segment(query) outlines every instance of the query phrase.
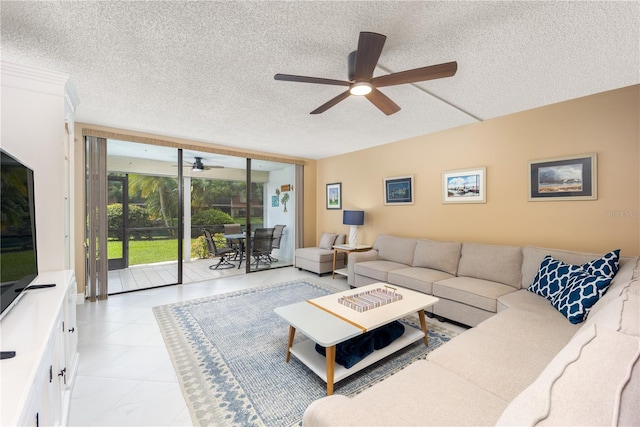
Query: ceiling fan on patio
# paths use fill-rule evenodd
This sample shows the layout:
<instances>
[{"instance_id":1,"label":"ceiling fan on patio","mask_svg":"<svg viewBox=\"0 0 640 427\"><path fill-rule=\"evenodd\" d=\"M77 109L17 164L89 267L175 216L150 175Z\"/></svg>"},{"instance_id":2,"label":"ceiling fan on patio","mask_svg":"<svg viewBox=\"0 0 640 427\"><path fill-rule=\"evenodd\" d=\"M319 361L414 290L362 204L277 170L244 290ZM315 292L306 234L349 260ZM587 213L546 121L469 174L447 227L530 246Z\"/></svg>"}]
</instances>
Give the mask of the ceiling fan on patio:
<instances>
[{"instance_id":1,"label":"ceiling fan on patio","mask_svg":"<svg viewBox=\"0 0 640 427\"><path fill-rule=\"evenodd\" d=\"M385 75L373 78L373 73L377 64L387 36L371 32L361 32L359 37L358 48L348 55L348 81L284 74L278 74L274 76L275 80L343 86L347 86L349 89L314 110L309 114L320 114L342 101L351 95L364 96L387 116L393 114L401 109L397 104L381 92L378 88L442 78L454 76L457 70L457 62L449 62Z\"/></svg>"},{"instance_id":2,"label":"ceiling fan on patio","mask_svg":"<svg viewBox=\"0 0 640 427\"><path fill-rule=\"evenodd\" d=\"M225 167L221 165L217 165L205 166L203 162L203 158L201 157L194 157L194 162L184 162L186 166L187 165L191 166L191 170L194 172L201 172L205 170L216 169L220 169Z\"/></svg>"}]
</instances>

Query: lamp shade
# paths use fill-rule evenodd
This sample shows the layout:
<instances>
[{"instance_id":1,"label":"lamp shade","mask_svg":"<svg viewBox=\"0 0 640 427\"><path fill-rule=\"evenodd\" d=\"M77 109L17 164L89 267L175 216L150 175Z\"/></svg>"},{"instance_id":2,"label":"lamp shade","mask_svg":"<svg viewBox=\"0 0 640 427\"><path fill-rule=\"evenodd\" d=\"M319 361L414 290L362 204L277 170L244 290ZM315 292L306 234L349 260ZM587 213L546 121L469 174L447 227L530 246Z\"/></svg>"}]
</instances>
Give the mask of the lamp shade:
<instances>
[{"instance_id":1,"label":"lamp shade","mask_svg":"<svg viewBox=\"0 0 640 427\"><path fill-rule=\"evenodd\" d=\"M343 225L353 225L360 226L364 224L364 211L344 210L343 213Z\"/></svg>"}]
</instances>

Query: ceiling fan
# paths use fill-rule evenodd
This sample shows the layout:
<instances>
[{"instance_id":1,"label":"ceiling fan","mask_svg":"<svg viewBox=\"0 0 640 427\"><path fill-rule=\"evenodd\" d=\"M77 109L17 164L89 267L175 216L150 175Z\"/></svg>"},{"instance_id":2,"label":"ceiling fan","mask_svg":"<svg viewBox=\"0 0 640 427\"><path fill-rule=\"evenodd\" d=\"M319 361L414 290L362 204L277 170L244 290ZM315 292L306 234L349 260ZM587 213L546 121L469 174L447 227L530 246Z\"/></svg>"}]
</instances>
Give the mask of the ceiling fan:
<instances>
[{"instance_id":1,"label":"ceiling fan","mask_svg":"<svg viewBox=\"0 0 640 427\"><path fill-rule=\"evenodd\" d=\"M214 169L224 168L224 166L219 165L205 166L203 162L202 163L203 158L201 157L194 157L194 161L193 163L189 162L185 162L185 165L189 165L193 168L191 170L194 172L201 172L205 170Z\"/></svg>"},{"instance_id":2,"label":"ceiling fan","mask_svg":"<svg viewBox=\"0 0 640 427\"><path fill-rule=\"evenodd\" d=\"M391 115L400 110L399 106L377 88L411 83L454 76L457 70L457 62L451 62L399 72L373 78L373 72L377 64L387 36L371 32L361 32L359 37L358 48L348 55L348 81L284 74L278 74L274 76L275 80L297 82L347 86L349 89L314 110L309 114L320 114L352 95L364 96L386 115Z\"/></svg>"}]
</instances>

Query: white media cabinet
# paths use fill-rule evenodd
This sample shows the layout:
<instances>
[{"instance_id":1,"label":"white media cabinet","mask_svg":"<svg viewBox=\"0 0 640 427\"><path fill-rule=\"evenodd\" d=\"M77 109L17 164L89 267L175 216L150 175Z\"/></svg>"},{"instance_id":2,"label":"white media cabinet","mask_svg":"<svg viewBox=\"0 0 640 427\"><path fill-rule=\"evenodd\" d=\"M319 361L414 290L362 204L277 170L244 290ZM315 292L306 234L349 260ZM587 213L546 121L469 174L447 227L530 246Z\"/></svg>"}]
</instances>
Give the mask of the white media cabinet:
<instances>
[{"instance_id":1,"label":"white media cabinet","mask_svg":"<svg viewBox=\"0 0 640 427\"><path fill-rule=\"evenodd\" d=\"M2 351L16 351L15 358L0 360L0 391L1 395L0 426L58 426L67 424L71 392L78 367L79 356L77 351L78 333L76 322L76 282L74 272L70 270L65 271L41 273L34 283L39 284L55 283L56 287L30 290L22 298L5 316L0 322L0 346Z\"/></svg>"}]
</instances>

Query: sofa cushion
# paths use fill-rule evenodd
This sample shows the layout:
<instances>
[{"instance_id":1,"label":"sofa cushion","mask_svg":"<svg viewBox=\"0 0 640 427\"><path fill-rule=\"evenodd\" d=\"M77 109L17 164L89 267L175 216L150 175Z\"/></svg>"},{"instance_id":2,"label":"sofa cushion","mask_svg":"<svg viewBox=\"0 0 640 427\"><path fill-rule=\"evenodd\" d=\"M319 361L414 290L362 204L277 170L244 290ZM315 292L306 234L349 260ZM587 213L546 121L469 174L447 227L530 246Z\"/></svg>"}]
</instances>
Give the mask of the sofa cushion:
<instances>
[{"instance_id":1,"label":"sofa cushion","mask_svg":"<svg viewBox=\"0 0 640 427\"><path fill-rule=\"evenodd\" d=\"M452 275L442 271L425 268L411 267L389 271L388 276L388 283L398 285L406 288L411 289L431 295L432 293L432 284L437 281L455 277Z\"/></svg>"},{"instance_id":2,"label":"sofa cushion","mask_svg":"<svg viewBox=\"0 0 640 427\"><path fill-rule=\"evenodd\" d=\"M394 236L386 235L379 235L374 244L374 249L378 250L378 255L380 259L391 261L409 266L413 263L414 251L417 240L415 239Z\"/></svg>"},{"instance_id":3,"label":"sofa cushion","mask_svg":"<svg viewBox=\"0 0 640 427\"><path fill-rule=\"evenodd\" d=\"M603 327L592 325L588 328L582 329L554 358L535 381L513 400L498 420L497 425L635 425L640 417L640 369L638 362L640 353L640 340L636 337L615 332Z\"/></svg>"},{"instance_id":4,"label":"sofa cushion","mask_svg":"<svg viewBox=\"0 0 640 427\"><path fill-rule=\"evenodd\" d=\"M448 299L485 310L493 313L497 312L497 299L501 296L515 291L513 287L499 283L486 280L469 277L454 277L433 283L433 296Z\"/></svg>"},{"instance_id":5,"label":"sofa cushion","mask_svg":"<svg viewBox=\"0 0 640 427\"><path fill-rule=\"evenodd\" d=\"M536 351L542 351L548 354L556 354L567 344L581 327L567 322L565 317L552 307L546 299L521 290L510 294L527 294L542 301L546 309L535 312L517 309L507 310L480 323L477 327L485 332L511 340L514 345L528 345L528 343L535 343Z\"/></svg>"},{"instance_id":6,"label":"sofa cushion","mask_svg":"<svg viewBox=\"0 0 640 427\"><path fill-rule=\"evenodd\" d=\"M459 242L441 242L425 240L418 240L415 247L412 267L421 267L443 271L452 275L456 275L462 244Z\"/></svg>"},{"instance_id":7,"label":"sofa cushion","mask_svg":"<svg viewBox=\"0 0 640 427\"><path fill-rule=\"evenodd\" d=\"M557 315L566 323L564 316L560 315L547 299L531 292L525 289L522 289L499 297L498 302L498 312L501 312L509 308L513 308L519 310L523 310L528 312L548 314L553 312Z\"/></svg>"},{"instance_id":8,"label":"sofa cushion","mask_svg":"<svg viewBox=\"0 0 640 427\"><path fill-rule=\"evenodd\" d=\"M623 271L628 265L623 265L624 260L621 260L622 267L618 272L612 281L607 291L596 303L590 310L589 316L593 316L600 310L607 306L612 301L625 293L640 294L640 281L636 280L628 280L622 283L619 279L621 275L625 275Z\"/></svg>"},{"instance_id":9,"label":"sofa cushion","mask_svg":"<svg viewBox=\"0 0 640 427\"><path fill-rule=\"evenodd\" d=\"M308 259L308 260L316 262L333 262L333 251L316 247L310 247L308 248L300 248L296 249L295 254L296 258ZM345 256L344 252L339 252L335 255L337 260L342 260Z\"/></svg>"},{"instance_id":10,"label":"sofa cushion","mask_svg":"<svg viewBox=\"0 0 640 427\"><path fill-rule=\"evenodd\" d=\"M522 251L520 247L509 246L489 245L473 243L463 243L461 253L458 269L457 276L464 276L502 283L519 289L521 281Z\"/></svg>"},{"instance_id":11,"label":"sofa cushion","mask_svg":"<svg viewBox=\"0 0 640 427\"><path fill-rule=\"evenodd\" d=\"M497 335L489 331L476 327L464 332L427 355L427 360L431 361L485 390L507 401L511 401L538 377L548 363L552 360L556 353L542 350L535 341L522 340L514 341L512 337Z\"/></svg>"},{"instance_id":12,"label":"sofa cushion","mask_svg":"<svg viewBox=\"0 0 640 427\"><path fill-rule=\"evenodd\" d=\"M315 401L305 411L303 421L304 426L407 426L482 425L493 425L507 406L507 402L437 365L423 360L418 360L407 367L373 386L352 397L337 395L325 397Z\"/></svg>"},{"instance_id":13,"label":"sofa cushion","mask_svg":"<svg viewBox=\"0 0 640 427\"><path fill-rule=\"evenodd\" d=\"M593 324L606 327L613 330L630 335L640 336L640 296L629 292L625 292L610 301L597 312L591 312L582 327L585 328L589 327Z\"/></svg>"},{"instance_id":14,"label":"sofa cushion","mask_svg":"<svg viewBox=\"0 0 640 427\"><path fill-rule=\"evenodd\" d=\"M372 261L357 262L354 266L355 274L360 275L383 282L388 282L388 272L394 270L402 268L406 268L406 265L390 261L380 260L376 260Z\"/></svg>"},{"instance_id":15,"label":"sofa cushion","mask_svg":"<svg viewBox=\"0 0 640 427\"><path fill-rule=\"evenodd\" d=\"M346 243L346 235L344 234L338 234L334 243L334 245L342 245Z\"/></svg>"},{"instance_id":16,"label":"sofa cushion","mask_svg":"<svg viewBox=\"0 0 640 427\"><path fill-rule=\"evenodd\" d=\"M319 242L318 247L322 249L326 249L331 250L333 246L335 243L337 236L337 234L324 232L323 234L322 232L321 238Z\"/></svg>"}]
</instances>

